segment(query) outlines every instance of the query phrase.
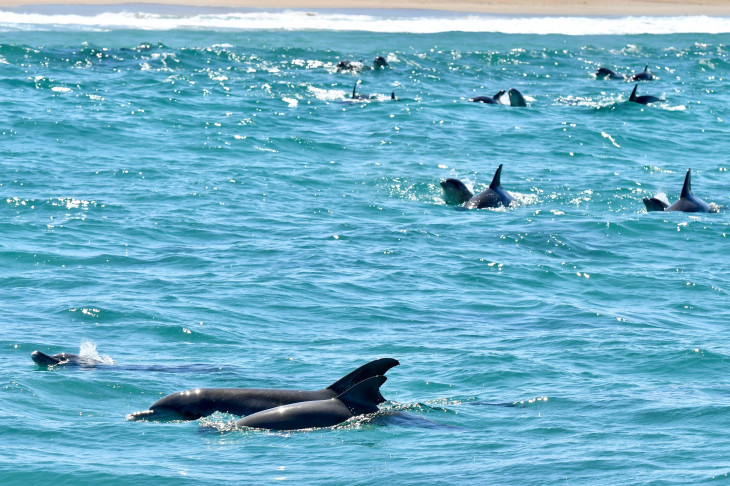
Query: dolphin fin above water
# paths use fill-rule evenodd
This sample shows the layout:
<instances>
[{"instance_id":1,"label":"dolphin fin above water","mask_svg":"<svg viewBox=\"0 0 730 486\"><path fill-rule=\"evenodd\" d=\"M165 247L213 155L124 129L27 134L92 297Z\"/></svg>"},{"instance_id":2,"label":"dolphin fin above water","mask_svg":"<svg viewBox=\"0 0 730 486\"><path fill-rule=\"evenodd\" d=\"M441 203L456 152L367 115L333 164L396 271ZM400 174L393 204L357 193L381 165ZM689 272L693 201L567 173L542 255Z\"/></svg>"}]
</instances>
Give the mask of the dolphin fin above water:
<instances>
[{"instance_id":1,"label":"dolphin fin above water","mask_svg":"<svg viewBox=\"0 0 730 486\"><path fill-rule=\"evenodd\" d=\"M688 169L685 178L680 197L677 201L670 205L654 197L643 199L647 212L656 211L670 211L693 212L716 212L717 208L713 208L695 195L691 189L691 169Z\"/></svg>"},{"instance_id":2,"label":"dolphin fin above water","mask_svg":"<svg viewBox=\"0 0 730 486\"><path fill-rule=\"evenodd\" d=\"M380 387L386 380L386 376L375 376L362 381L343 393L334 398L295 403L261 411L241 419L236 422L237 427L244 427L277 430L292 430L329 427L337 425L353 417L379 411L377 405L385 401L380 392Z\"/></svg>"},{"instance_id":3,"label":"dolphin fin above water","mask_svg":"<svg viewBox=\"0 0 730 486\"><path fill-rule=\"evenodd\" d=\"M399 363L395 358L382 358L370 362L360 367L336 381L327 387L319 390L262 389L246 388L203 388L173 393L158 400L146 410L132 413L127 416L127 420L194 420L218 412L244 416L276 407L300 402L321 400L334 398L350 389L355 385L373 376L380 376Z\"/></svg>"}]
</instances>

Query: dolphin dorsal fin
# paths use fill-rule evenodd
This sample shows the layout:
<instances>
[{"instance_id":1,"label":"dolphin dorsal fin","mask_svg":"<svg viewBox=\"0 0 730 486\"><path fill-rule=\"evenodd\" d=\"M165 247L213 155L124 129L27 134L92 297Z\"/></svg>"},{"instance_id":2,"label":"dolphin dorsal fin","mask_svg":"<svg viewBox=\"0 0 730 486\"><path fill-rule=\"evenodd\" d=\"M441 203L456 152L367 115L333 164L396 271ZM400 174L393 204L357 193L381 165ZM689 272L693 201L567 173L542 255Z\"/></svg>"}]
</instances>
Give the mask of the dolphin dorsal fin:
<instances>
[{"instance_id":1,"label":"dolphin dorsal fin","mask_svg":"<svg viewBox=\"0 0 730 486\"><path fill-rule=\"evenodd\" d=\"M635 101L636 99L636 94L638 86L638 84L636 84L630 96L629 101Z\"/></svg>"},{"instance_id":2,"label":"dolphin dorsal fin","mask_svg":"<svg viewBox=\"0 0 730 486\"><path fill-rule=\"evenodd\" d=\"M356 82L353 88L352 94L351 98L354 99L356 98L356 94L357 82Z\"/></svg>"},{"instance_id":3,"label":"dolphin dorsal fin","mask_svg":"<svg viewBox=\"0 0 730 486\"><path fill-rule=\"evenodd\" d=\"M501 178L502 164L500 164L496 171L492 181L490 185L490 189L495 189L501 186Z\"/></svg>"},{"instance_id":4,"label":"dolphin dorsal fin","mask_svg":"<svg viewBox=\"0 0 730 486\"><path fill-rule=\"evenodd\" d=\"M359 415L376 412L378 410L377 405L384 402L385 400L380 393L379 388L387 379L384 375L370 377L357 384L337 397L340 401L344 403L351 412L355 415Z\"/></svg>"},{"instance_id":5,"label":"dolphin dorsal fin","mask_svg":"<svg viewBox=\"0 0 730 486\"><path fill-rule=\"evenodd\" d=\"M495 94L492 98L493 100L498 101L504 95L506 91L505 90L501 90Z\"/></svg>"},{"instance_id":6,"label":"dolphin dorsal fin","mask_svg":"<svg viewBox=\"0 0 730 486\"><path fill-rule=\"evenodd\" d=\"M392 91L391 96L391 100L395 100L396 98L394 91Z\"/></svg>"},{"instance_id":7,"label":"dolphin dorsal fin","mask_svg":"<svg viewBox=\"0 0 730 486\"><path fill-rule=\"evenodd\" d=\"M334 391L338 395L342 394L357 384L371 377L375 376L384 375L390 369L395 366L399 365L398 360L391 358L381 358L367 363L341 378L326 388Z\"/></svg>"},{"instance_id":8,"label":"dolphin dorsal fin","mask_svg":"<svg viewBox=\"0 0 730 486\"><path fill-rule=\"evenodd\" d=\"M691 196L692 195L691 186L691 169L688 169L686 175L680 198L687 198Z\"/></svg>"},{"instance_id":9,"label":"dolphin dorsal fin","mask_svg":"<svg viewBox=\"0 0 730 486\"><path fill-rule=\"evenodd\" d=\"M644 69L643 72L647 72L648 70L648 64L646 64Z\"/></svg>"}]
</instances>

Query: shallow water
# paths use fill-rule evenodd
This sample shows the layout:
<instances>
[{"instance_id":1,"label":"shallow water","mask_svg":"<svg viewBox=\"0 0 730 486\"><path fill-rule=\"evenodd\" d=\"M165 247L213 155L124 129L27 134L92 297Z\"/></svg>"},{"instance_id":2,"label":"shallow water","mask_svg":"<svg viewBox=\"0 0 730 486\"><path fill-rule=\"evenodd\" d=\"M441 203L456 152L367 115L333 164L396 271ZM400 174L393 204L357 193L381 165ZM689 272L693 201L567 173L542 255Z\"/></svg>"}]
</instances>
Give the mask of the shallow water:
<instances>
[{"instance_id":1,"label":"shallow water","mask_svg":"<svg viewBox=\"0 0 730 486\"><path fill-rule=\"evenodd\" d=\"M645 213L642 197L661 195L671 202L678 197L687 168L692 168L694 193L709 203L728 207L730 34L545 35L453 32L426 34L315 30L105 29L24 26L0 32L2 171L0 175L0 247L3 329L0 471L3 485L35 482L145 484L291 481L335 484L483 482L682 483L706 481L729 472L727 359L729 355L727 238L730 214ZM227 415L187 423L135 423L124 418L169 393L197 387L272 387L316 389L327 385L368 360L392 356L402 364L388 372L382 413L333 429L283 433L231 429ZM502 183L518 200L510 209L459 211L443 203L439 180L456 176L478 191L487 187L498 165L503 163ZM95 369L40 369L29 359L32 350L79 352L80 346L115 363ZM623 73L639 72L647 62L659 79L639 84L639 92L667 100L649 107L626 103L634 84L595 79L592 74L601 64ZM528 97L527 109L469 103L468 98L515 87ZM370 59L384 54L393 68L381 72L337 73L338 59ZM372 101L357 104L347 99L358 81L358 91L377 95Z\"/></svg>"}]
</instances>

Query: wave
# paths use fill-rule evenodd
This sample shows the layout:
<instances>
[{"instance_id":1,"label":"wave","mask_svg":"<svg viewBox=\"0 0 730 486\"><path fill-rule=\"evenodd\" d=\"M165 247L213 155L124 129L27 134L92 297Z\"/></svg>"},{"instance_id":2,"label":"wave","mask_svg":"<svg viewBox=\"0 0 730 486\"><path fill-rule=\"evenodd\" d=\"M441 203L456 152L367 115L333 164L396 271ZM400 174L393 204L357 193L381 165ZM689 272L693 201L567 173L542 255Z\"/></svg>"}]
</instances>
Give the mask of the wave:
<instances>
[{"instance_id":1,"label":"wave","mask_svg":"<svg viewBox=\"0 0 730 486\"><path fill-rule=\"evenodd\" d=\"M363 31L385 33L412 33L423 34L447 32L485 32L517 34L608 35L702 33L714 34L730 33L730 17L692 16L628 16L624 17L548 16L520 16L400 10L346 11L340 12L308 10L251 11L193 8L154 5L142 6L117 6L97 7L92 9L75 6L47 6L0 10L0 31L61 30L103 31L110 30L137 29L154 31L179 29L190 30L306 30Z\"/></svg>"}]
</instances>

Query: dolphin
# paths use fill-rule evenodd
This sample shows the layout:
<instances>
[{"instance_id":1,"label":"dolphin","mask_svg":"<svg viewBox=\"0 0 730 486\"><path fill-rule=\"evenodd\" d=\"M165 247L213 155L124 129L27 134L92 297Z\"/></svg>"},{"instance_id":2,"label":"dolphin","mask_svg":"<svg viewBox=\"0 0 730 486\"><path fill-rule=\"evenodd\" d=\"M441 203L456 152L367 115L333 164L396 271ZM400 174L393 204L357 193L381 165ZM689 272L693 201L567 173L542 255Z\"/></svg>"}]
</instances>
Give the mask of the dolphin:
<instances>
[{"instance_id":1,"label":"dolphin","mask_svg":"<svg viewBox=\"0 0 730 486\"><path fill-rule=\"evenodd\" d=\"M670 206L665 202L655 197L642 199L648 212L653 211L670 211L693 212L717 212L706 203L694 195L691 189L691 169L688 169L686 175L680 198Z\"/></svg>"},{"instance_id":2,"label":"dolphin","mask_svg":"<svg viewBox=\"0 0 730 486\"><path fill-rule=\"evenodd\" d=\"M383 68L390 67L390 66L386 59L382 56L376 56L373 62L373 69L379 69Z\"/></svg>"},{"instance_id":3,"label":"dolphin","mask_svg":"<svg viewBox=\"0 0 730 486\"><path fill-rule=\"evenodd\" d=\"M527 105L525 99L519 90L514 88L510 88L508 92L510 102L510 106L517 107L526 107Z\"/></svg>"},{"instance_id":4,"label":"dolphin","mask_svg":"<svg viewBox=\"0 0 730 486\"><path fill-rule=\"evenodd\" d=\"M450 178L445 180L440 183L444 192L444 198L447 204L462 204L464 209L475 209L492 208L502 206L508 206L515 198L501 186L501 178L502 164L500 164L496 171L492 181L488 189L476 195L471 191L459 180Z\"/></svg>"},{"instance_id":5,"label":"dolphin","mask_svg":"<svg viewBox=\"0 0 730 486\"><path fill-rule=\"evenodd\" d=\"M344 60L340 60L336 66L337 71L348 71L357 72L361 71L364 67L362 60L356 61Z\"/></svg>"},{"instance_id":6,"label":"dolphin","mask_svg":"<svg viewBox=\"0 0 730 486\"><path fill-rule=\"evenodd\" d=\"M599 67L595 73L596 78L600 78L602 79L606 78L611 79L625 79L625 75L619 74L608 68L604 67Z\"/></svg>"},{"instance_id":7,"label":"dolphin","mask_svg":"<svg viewBox=\"0 0 730 486\"><path fill-rule=\"evenodd\" d=\"M649 71L648 70L648 65L647 63L643 71L638 73L633 74L629 79L629 81L644 81L653 80L654 78L653 74Z\"/></svg>"},{"instance_id":8,"label":"dolphin","mask_svg":"<svg viewBox=\"0 0 730 486\"><path fill-rule=\"evenodd\" d=\"M387 380L386 376L373 376L358 383L344 392L333 398L294 403L261 411L240 419L235 423L239 427L244 427L277 430L292 430L329 427L337 425L353 417L378 412L378 404L385 402L378 388Z\"/></svg>"},{"instance_id":9,"label":"dolphin","mask_svg":"<svg viewBox=\"0 0 730 486\"><path fill-rule=\"evenodd\" d=\"M168 395L153 403L148 410L132 413L127 416L127 420L193 420L219 412L244 416L275 407L300 402L334 398L351 388L356 384L370 377L382 375L399 363L396 359L382 358L365 364L323 389L312 391L276 389L214 388L204 388L179 392Z\"/></svg>"},{"instance_id":10,"label":"dolphin","mask_svg":"<svg viewBox=\"0 0 730 486\"><path fill-rule=\"evenodd\" d=\"M372 95L360 93L356 93L357 83L355 83L351 96L352 101L353 100L369 100L374 99L377 97L374 95ZM393 90L390 99L392 100L396 100L396 98Z\"/></svg>"},{"instance_id":11,"label":"dolphin","mask_svg":"<svg viewBox=\"0 0 730 486\"><path fill-rule=\"evenodd\" d=\"M40 366L52 367L59 365L68 366L91 367L107 364L100 360L93 358L70 353L58 353L53 355L49 355L37 350L31 353L31 357L36 364Z\"/></svg>"},{"instance_id":12,"label":"dolphin","mask_svg":"<svg viewBox=\"0 0 730 486\"><path fill-rule=\"evenodd\" d=\"M486 96L477 96L469 99L470 102L480 102L488 104L502 104L500 100L501 96L505 94L505 90L501 90L492 97Z\"/></svg>"},{"instance_id":13,"label":"dolphin","mask_svg":"<svg viewBox=\"0 0 730 486\"><path fill-rule=\"evenodd\" d=\"M666 101L654 96L648 95L636 96L637 89L639 84L636 84L629 98L628 102L634 102L640 104L646 105L650 103L661 101Z\"/></svg>"}]
</instances>

